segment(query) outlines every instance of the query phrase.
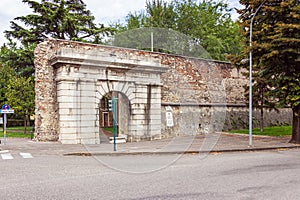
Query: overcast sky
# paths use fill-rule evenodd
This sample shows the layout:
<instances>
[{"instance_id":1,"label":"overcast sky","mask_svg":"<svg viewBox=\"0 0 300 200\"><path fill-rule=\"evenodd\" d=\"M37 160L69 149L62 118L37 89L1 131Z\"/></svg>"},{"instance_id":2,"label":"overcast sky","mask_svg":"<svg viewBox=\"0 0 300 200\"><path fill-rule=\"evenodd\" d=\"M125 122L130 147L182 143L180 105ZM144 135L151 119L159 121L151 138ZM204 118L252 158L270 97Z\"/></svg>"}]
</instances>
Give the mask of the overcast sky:
<instances>
[{"instance_id":1,"label":"overcast sky","mask_svg":"<svg viewBox=\"0 0 300 200\"><path fill-rule=\"evenodd\" d=\"M138 11L144 9L146 0L84 0L84 1L88 8L96 18L96 23L100 23L109 24L117 21L123 18L130 12ZM10 22L16 17L25 15L30 14L32 10L28 6L27 4L22 3L22 0L0 0L0 46L6 41L4 37L3 31L9 29ZM227 0L231 8L232 7L240 7L238 0ZM237 17L237 13L233 13L233 18Z\"/></svg>"}]
</instances>

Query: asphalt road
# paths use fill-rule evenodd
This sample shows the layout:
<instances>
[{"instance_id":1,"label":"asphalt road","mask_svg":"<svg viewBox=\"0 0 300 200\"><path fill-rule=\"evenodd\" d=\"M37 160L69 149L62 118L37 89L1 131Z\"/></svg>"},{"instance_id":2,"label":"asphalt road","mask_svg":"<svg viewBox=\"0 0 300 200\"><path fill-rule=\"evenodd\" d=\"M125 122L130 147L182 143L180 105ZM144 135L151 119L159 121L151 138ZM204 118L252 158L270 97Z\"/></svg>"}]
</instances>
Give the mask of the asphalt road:
<instances>
[{"instance_id":1,"label":"asphalt road","mask_svg":"<svg viewBox=\"0 0 300 200\"><path fill-rule=\"evenodd\" d=\"M300 199L300 150L286 150L287 151L252 152L217 154L204 157L197 155L185 155L179 158L172 155L151 155L86 157L69 156L43 155L32 153L32 158L23 158L15 152L10 152L14 159L0 159L1 176L0 181L0 199L40 199L103 199L108 200L112 199L133 200L172 199L248 199L286 199L293 200Z\"/></svg>"}]
</instances>

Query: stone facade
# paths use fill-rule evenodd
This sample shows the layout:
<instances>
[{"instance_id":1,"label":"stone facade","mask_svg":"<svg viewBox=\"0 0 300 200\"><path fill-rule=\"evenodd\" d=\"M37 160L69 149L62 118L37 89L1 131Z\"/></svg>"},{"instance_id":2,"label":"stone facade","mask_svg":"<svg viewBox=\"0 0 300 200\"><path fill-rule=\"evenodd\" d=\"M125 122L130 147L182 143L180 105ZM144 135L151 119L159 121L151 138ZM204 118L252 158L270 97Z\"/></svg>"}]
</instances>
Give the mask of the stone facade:
<instances>
[{"instance_id":1,"label":"stone facade","mask_svg":"<svg viewBox=\"0 0 300 200\"><path fill-rule=\"evenodd\" d=\"M182 135L199 134L217 131L223 131L237 129L247 129L249 125L249 116L248 107L246 104L247 100L244 95L244 86L249 84L249 80L242 74L246 70L233 68L230 63L191 58L176 56L171 56L163 62L169 66L169 71L162 75L162 80L163 84L162 91L162 129L163 137L167 137L177 135ZM264 126L291 124L292 118L291 109L285 108L278 111L264 109ZM166 127L166 108L168 107L172 110L174 123L174 127ZM257 129L260 125L260 111L254 108L253 111L253 127Z\"/></svg>"},{"instance_id":2,"label":"stone facade","mask_svg":"<svg viewBox=\"0 0 300 200\"><path fill-rule=\"evenodd\" d=\"M118 98L119 114L118 118L120 134L126 134L129 141L137 141L143 139L155 139L177 135L202 133L246 127L248 119L247 108L245 104L244 90L243 86L249 81L242 74L242 72L235 69L228 63L157 53L61 40L55 40L49 39L38 45L35 51L36 81L36 98L35 123L36 129L35 136L38 141L60 141L67 144L72 143L82 143L95 144L100 143L99 134L101 130L99 121L103 118L100 107L101 100L109 94ZM274 113L266 112L266 124L287 123L291 121L291 113L287 110L283 110L284 116L280 122L275 122ZM173 121L173 126L167 125L166 117L169 113ZM258 112L254 111L254 127L258 124Z\"/></svg>"},{"instance_id":3,"label":"stone facade","mask_svg":"<svg viewBox=\"0 0 300 200\"><path fill-rule=\"evenodd\" d=\"M167 70L167 67L160 63L159 59L149 53L132 50L116 48L111 47L58 40L47 40L39 45L35 50L36 82L36 111L35 120L36 130L35 135L37 140L58 140L65 144L75 143L88 144L100 143L99 134L100 129L99 120L99 105L101 100L106 94L114 92L122 94L130 103L129 107L130 112L127 131L128 136L136 140L160 137L161 133L161 74Z\"/></svg>"},{"instance_id":4,"label":"stone facade","mask_svg":"<svg viewBox=\"0 0 300 200\"><path fill-rule=\"evenodd\" d=\"M172 105L163 103L162 112L162 137L172 137L178 135L186 135L205 134L214 131L223 131L244 129L248 129L249 125L249 115L248 108L245 104L235 105L234 104L215 107L208 105L203 104L201 105ZM291 109L287 108L283 108L278 111L264 109L264 126L272 126L291 125L292 120L292 116ZM171 107L173 115L174 121L174 127L166 127L166 107ZM253 108L253 128L260 128L260 110ZM215 117L219 115L223 117Z\"/></svg>"}]
</instances>

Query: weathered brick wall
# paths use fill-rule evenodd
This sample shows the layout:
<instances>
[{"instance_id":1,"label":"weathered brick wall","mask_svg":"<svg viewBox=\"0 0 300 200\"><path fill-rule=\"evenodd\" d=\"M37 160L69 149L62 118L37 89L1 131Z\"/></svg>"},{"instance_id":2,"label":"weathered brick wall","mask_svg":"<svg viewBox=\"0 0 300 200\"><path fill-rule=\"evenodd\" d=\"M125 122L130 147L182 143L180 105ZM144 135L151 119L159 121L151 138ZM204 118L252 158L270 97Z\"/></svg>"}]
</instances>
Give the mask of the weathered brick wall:
<instances>
[{"instance_id":1,"label":"weathered brick wall","mask_svg":"<svg viewBox=\"0 0 300 200\"><path fill-rule=\"evenodd\" d=\"M243 85L247 84L247 79L236 69L232 67L230 63L214 61L210 61L202 59L195 59L186 57L174 56L170 55L162 58L162 62L169 66L170 70L162 75L162 80L164 84L162 90L162 101L165 103L217 103L238 104L245 103L244 90Z\"/></svg>"}]
</instances>

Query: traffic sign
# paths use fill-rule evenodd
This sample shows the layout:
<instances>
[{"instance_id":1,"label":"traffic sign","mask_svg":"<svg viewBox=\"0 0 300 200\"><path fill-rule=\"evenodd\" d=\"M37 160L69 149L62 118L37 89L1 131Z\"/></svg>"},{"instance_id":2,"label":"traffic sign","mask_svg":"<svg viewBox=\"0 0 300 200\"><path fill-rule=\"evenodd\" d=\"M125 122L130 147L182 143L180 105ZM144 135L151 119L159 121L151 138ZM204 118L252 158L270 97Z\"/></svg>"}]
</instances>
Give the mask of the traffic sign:
<instances>
[{"instance_id":1,"label":"traffic sign","mask_svg":"<svg viewBox=\"0 0 300 200\"><path fill-rule=\"evenodd\" d=\"M5 103L2 107L2 110L1 108L0 113L6 114L7 113L14 113L14 109L13 111L10 106L6 104Z\"/></svg>"},{"instance_id":2,"label":"traffic sign","mask_svg":"<svg viewBox=\"0 0 300 200\"><path fill-rule=\"evenodd\" d=\"M10 110L10 106L6 104L5 103L2 107L2 110Z\"/></svg>"},{"instance_id":3,"label":"traffic sign","mask_svg":"<svg viewBox=\"0 0 300 200\"><path fill-rule=\"evenodd\" d=\"M112 100L108 100L108 109L110 112L113 111L113 101Z\"/></svg>"},{"instance_id":4,"label":"traffic sign","mask_svg":"<svg viewBox=\"0 0 300 200\"><path fill-rule=\"evenodd\" d=\"M5 144L6 146L6 128L7 118L7 114L12 113L14 113L14 110L11 110L11 107L9 105L5 104L2 106L2 110L1 108L0 113L3 113L4 114L3 127L4 145Z\"/></svg>"}]
</instances>

